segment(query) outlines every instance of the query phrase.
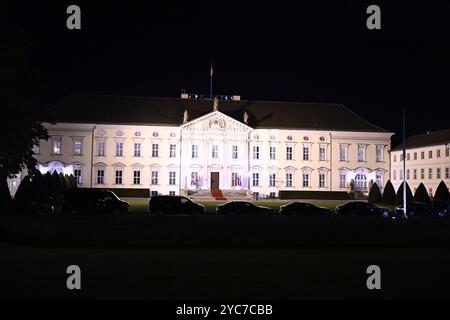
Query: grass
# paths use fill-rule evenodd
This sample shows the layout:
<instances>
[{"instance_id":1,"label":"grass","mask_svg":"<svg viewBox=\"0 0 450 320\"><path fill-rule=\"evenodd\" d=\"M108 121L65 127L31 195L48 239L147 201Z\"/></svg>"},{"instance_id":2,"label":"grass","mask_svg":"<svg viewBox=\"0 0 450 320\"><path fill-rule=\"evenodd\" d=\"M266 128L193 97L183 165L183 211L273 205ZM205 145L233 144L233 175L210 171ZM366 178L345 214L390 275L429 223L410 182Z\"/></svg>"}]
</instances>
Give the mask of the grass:
<instances>
[{"instance_id":1,"label":"grass","mask_svg":"<svg viewBox=\"0 0 450 320\"><path fill-rule=\"evenodd\" d=\"M148 210L148 199L144 198L124 198L123 200L127 201L130 204L132 213L146 213ZM262 206L266 206L272 208L274 212L278 212L280 206L287 204L293 201L293 200L268 201L264 200L260 200L256 201L251 201L251 202ZM316 206L329 208L330 209L334 209L338 205L339 205L344 203L348 201L330 200L302 200L316 205ZM216 207L220 204L226 203L228 201L196 201L196 202L205 206L206 214L215 214Z\"/></svg>"}]
</instances>

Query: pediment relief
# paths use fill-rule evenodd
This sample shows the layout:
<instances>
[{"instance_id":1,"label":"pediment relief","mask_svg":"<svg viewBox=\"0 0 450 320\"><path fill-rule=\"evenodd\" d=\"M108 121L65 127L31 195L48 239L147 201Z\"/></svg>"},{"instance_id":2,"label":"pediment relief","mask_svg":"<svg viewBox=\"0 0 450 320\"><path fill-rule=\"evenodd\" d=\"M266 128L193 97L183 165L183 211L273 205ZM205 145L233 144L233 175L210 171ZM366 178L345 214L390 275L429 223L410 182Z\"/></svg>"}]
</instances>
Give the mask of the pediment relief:
<instances>
[{"instance_id":1,"label":"pediment relief","mask_svg":"<svg viewBox=\"0 0 450 320\"><path fill-rule=\"evenodd\" d=\"M182 126L186 129L209 130L242 130L247 131L252 129L244 124L218 111L215 111L199 118L193 120Z\"/></svg>"}]
</instances>

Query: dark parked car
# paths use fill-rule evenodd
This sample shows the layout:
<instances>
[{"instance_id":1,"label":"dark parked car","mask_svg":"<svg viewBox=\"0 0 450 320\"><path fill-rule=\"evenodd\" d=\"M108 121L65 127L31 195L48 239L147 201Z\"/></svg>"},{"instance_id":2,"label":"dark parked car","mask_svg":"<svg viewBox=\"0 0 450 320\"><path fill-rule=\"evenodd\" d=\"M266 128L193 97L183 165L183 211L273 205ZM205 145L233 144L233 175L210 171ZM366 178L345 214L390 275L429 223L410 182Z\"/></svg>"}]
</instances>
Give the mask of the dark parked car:
<instances>
[{"instance_id":1,"label":"dark parked car","mask_svg":"<svg viewBox=\"0 0 450 320\"><path fill-rule=\"evenodd\" d=\"M149 201L149 214L165 215L172 214L195 215L205 214L205 207L202 205L194 202L188 198L183 196L152 196Z\"/></svg>"},{"instance_id":2,"label":"dark parked car","mask_svg":"<svg viewBox=\"0 0 450 320\"><path fill-rule=\"evenodd\" d=\"M301 202L293 202L286 205L280 206L279 214L289 216L316 217L330 216L331 211L327 208L319 207L309 203Z\"/></svg>"},{"instance_id":3,"label":"dark parked car","mask_svg":"<svg viewBox=\"0 0 450 320\"><path fill-rule=\"evenodd\" d=\"M450 215L450 203L445 207L439 208L435 210L435 215L439 217L449 217Z\"/></svg>"},{"instance_id":4,"label":"dark parked car","mask_svg":"<svg viewBox=\"0 0 450 320\"><path fill-rule=\"evenodd\" d=\"M26 199L13 199L9 201L7 209L7 214L12 215L50 215L54 213L54 207L49 204L39 204L33 201Z\"/></svg>"},{"instance_id":5,"label":"dark parked car","mask_svg":"<svg viewBox=\"0 0 450 320\"><path fill-rule=\"evenodd\" d=\"M336 207L336 214L339 216L346 216L363 217L361 216L370 217L381 217L388 218L392 216L391 211L387 208L378 207L370 203L361 201L355 201L353 202L349 202L343 205Z\"/></svg>"},{"instance_id":6,"label":"dark parked car","mask_svg":"<svg viewBox=\"0 0 450 320\"><path fill-rule=\"evenodd\" d=\"M243 215L248 216L252 215L259 216L263 216L272 215L273 211L270 207L258 206L250 202L244 201L232 201L227 203L217 206L216 213L220 215Z\"/></svg>"},{"instance_id":7,"label":"dark parked car","mask_svg":"<svg viewBox=\"0 0 450 320\"><path fill-rule=\"evenodd\" d=\"M435 215L434 215L431 209L427 204L419 202L413 202L407 204L407 218L429 218L437 216ZM400 205L395 208L396 218L404 218L404 209L403 205Z\"/></svg>"},{"instance_id":8,"label":"dark parked car","mask_svg":"<svg viewBox=\"0 0 450 320\"><path fill-rule=\"evenodd\" d=\"M113 192L109 190L82 188L78 188L76 189L71 189L64 192L63 197L63 212L69 213L90 214L124 214L130 212L130 207L128 203L122 200Z\"/></svg>"}]
</instances>

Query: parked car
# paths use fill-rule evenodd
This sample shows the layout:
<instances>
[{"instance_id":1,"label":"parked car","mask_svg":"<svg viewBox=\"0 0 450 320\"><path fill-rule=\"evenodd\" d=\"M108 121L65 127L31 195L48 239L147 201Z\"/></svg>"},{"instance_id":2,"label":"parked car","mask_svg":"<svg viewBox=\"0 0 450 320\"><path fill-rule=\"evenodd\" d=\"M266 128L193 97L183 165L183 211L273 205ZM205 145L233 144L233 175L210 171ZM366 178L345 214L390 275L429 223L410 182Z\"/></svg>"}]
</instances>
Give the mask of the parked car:
<instances>
[{"instance_id":1,"label":"parked car","mask_svg":"<svg viewBox=\"0 0 450 320\"><path fill-rule=\"evenodd\" d=\"M172 214L195 215L205 214L205 207L202 205L194 202L188 198L183 196L152 196L149 201L149 214L166 215Z\"/></svg>"},{"instance_id":2,"label":"parked car","mask_svg":"<svg viewBox=\"0 0 450 320\"><path fill-rule=\"evenodd\" d=\"M349 202L345 204L336 207L336 214L339 216L347 216L364 217L362 216L369 217L380 217L389 218L392 216L391 211L387 208L378 207L370 203L362 201L355 201L353 202Z\"/></svg>"},{"instance_id":3,"label":"parked car","mask_svg":"<svg viewBox=\"0 0 450 320\"><path fill-rule=\"evenodd\" d=\"M442 207L435 210L435 215L439 217L450 217L450 202L446 207Z\"/></svg>"},{"instance_id":4,"label":"parked car","mask_svg":"<svg viewBox=\"0 0 450 320\"><path fill-rule=\"evenodd\" d=\"M236 215L253 216L251 215L259 216L263 216L272 215L273 211L270 207L258 206L250 202L244 201L232 201L221 205L218 205L216 209L216 213L220 215Z\"/></svg>"},{"instance_id":5,"label":"parked car","mask_svg":"<svg viewBox=\"0 0 450 320\"><path fill-rule=\"evenodd\" d=\"M124 214L130 212L130 207L128 203L122 200L113 192L109 190L96 189L92 188L79 188L75 189L71 189L64 192L63 197L63 212L67 213L88 214Z\"/></svg>"},{"instance_id":6,"label":"parked car","mask_svg":"<svg viewBox=\"0 0 450 320\"><path fill-rule=\"evenodd\" d=\"M9 201L7 209L7 214L12 215L50 215L54 213L54 207L49 204L40 204L28 199L13 199Z\"/></svg>"},{"instance_id":7,"label":"parked car","mask_svg":"<svg viewBox=\"0 0 450 320\"><path fill-rule=\"evenodd\" d=\"M429 218L437 216L432 212L431 207L424 203L418 202L407 203L407 218ZM405 217L404 216L404 205L400 205L395 208L396 218L400 219Z\"/></svg>"},{"instance_id":8,"label":"parked car","mask_svg":"<svg viewBox=\"0 0 450 320\"><path fill-rule=\"evenodd\" d=\"M280 206L279 211L280 215L292 216L313 217L319 217L330 216L331 212L330 209L316 206L310 203L302 202L293 202L286 205Z\"/></svg>"}]
</instances>

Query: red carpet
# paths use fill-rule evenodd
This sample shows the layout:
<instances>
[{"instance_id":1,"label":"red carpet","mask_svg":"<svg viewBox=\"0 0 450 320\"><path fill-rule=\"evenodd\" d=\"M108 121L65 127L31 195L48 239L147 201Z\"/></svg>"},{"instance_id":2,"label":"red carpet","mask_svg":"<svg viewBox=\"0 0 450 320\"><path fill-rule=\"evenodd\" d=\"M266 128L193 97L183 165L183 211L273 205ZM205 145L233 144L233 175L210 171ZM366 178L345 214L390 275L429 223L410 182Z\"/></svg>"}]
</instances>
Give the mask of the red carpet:
<instances>
[{"instance_id":1,"label":"red carpet","mask_svg":"<svg viewBox=\"0 0 450 320\"><path fill-rule=\"evenodd\" d=\"M223 196L223 195L221 190L219 189L211 189L211 191L212 197L213 197L218 201L223 201L227 199Z\"/></svg>"}]
</instances>

